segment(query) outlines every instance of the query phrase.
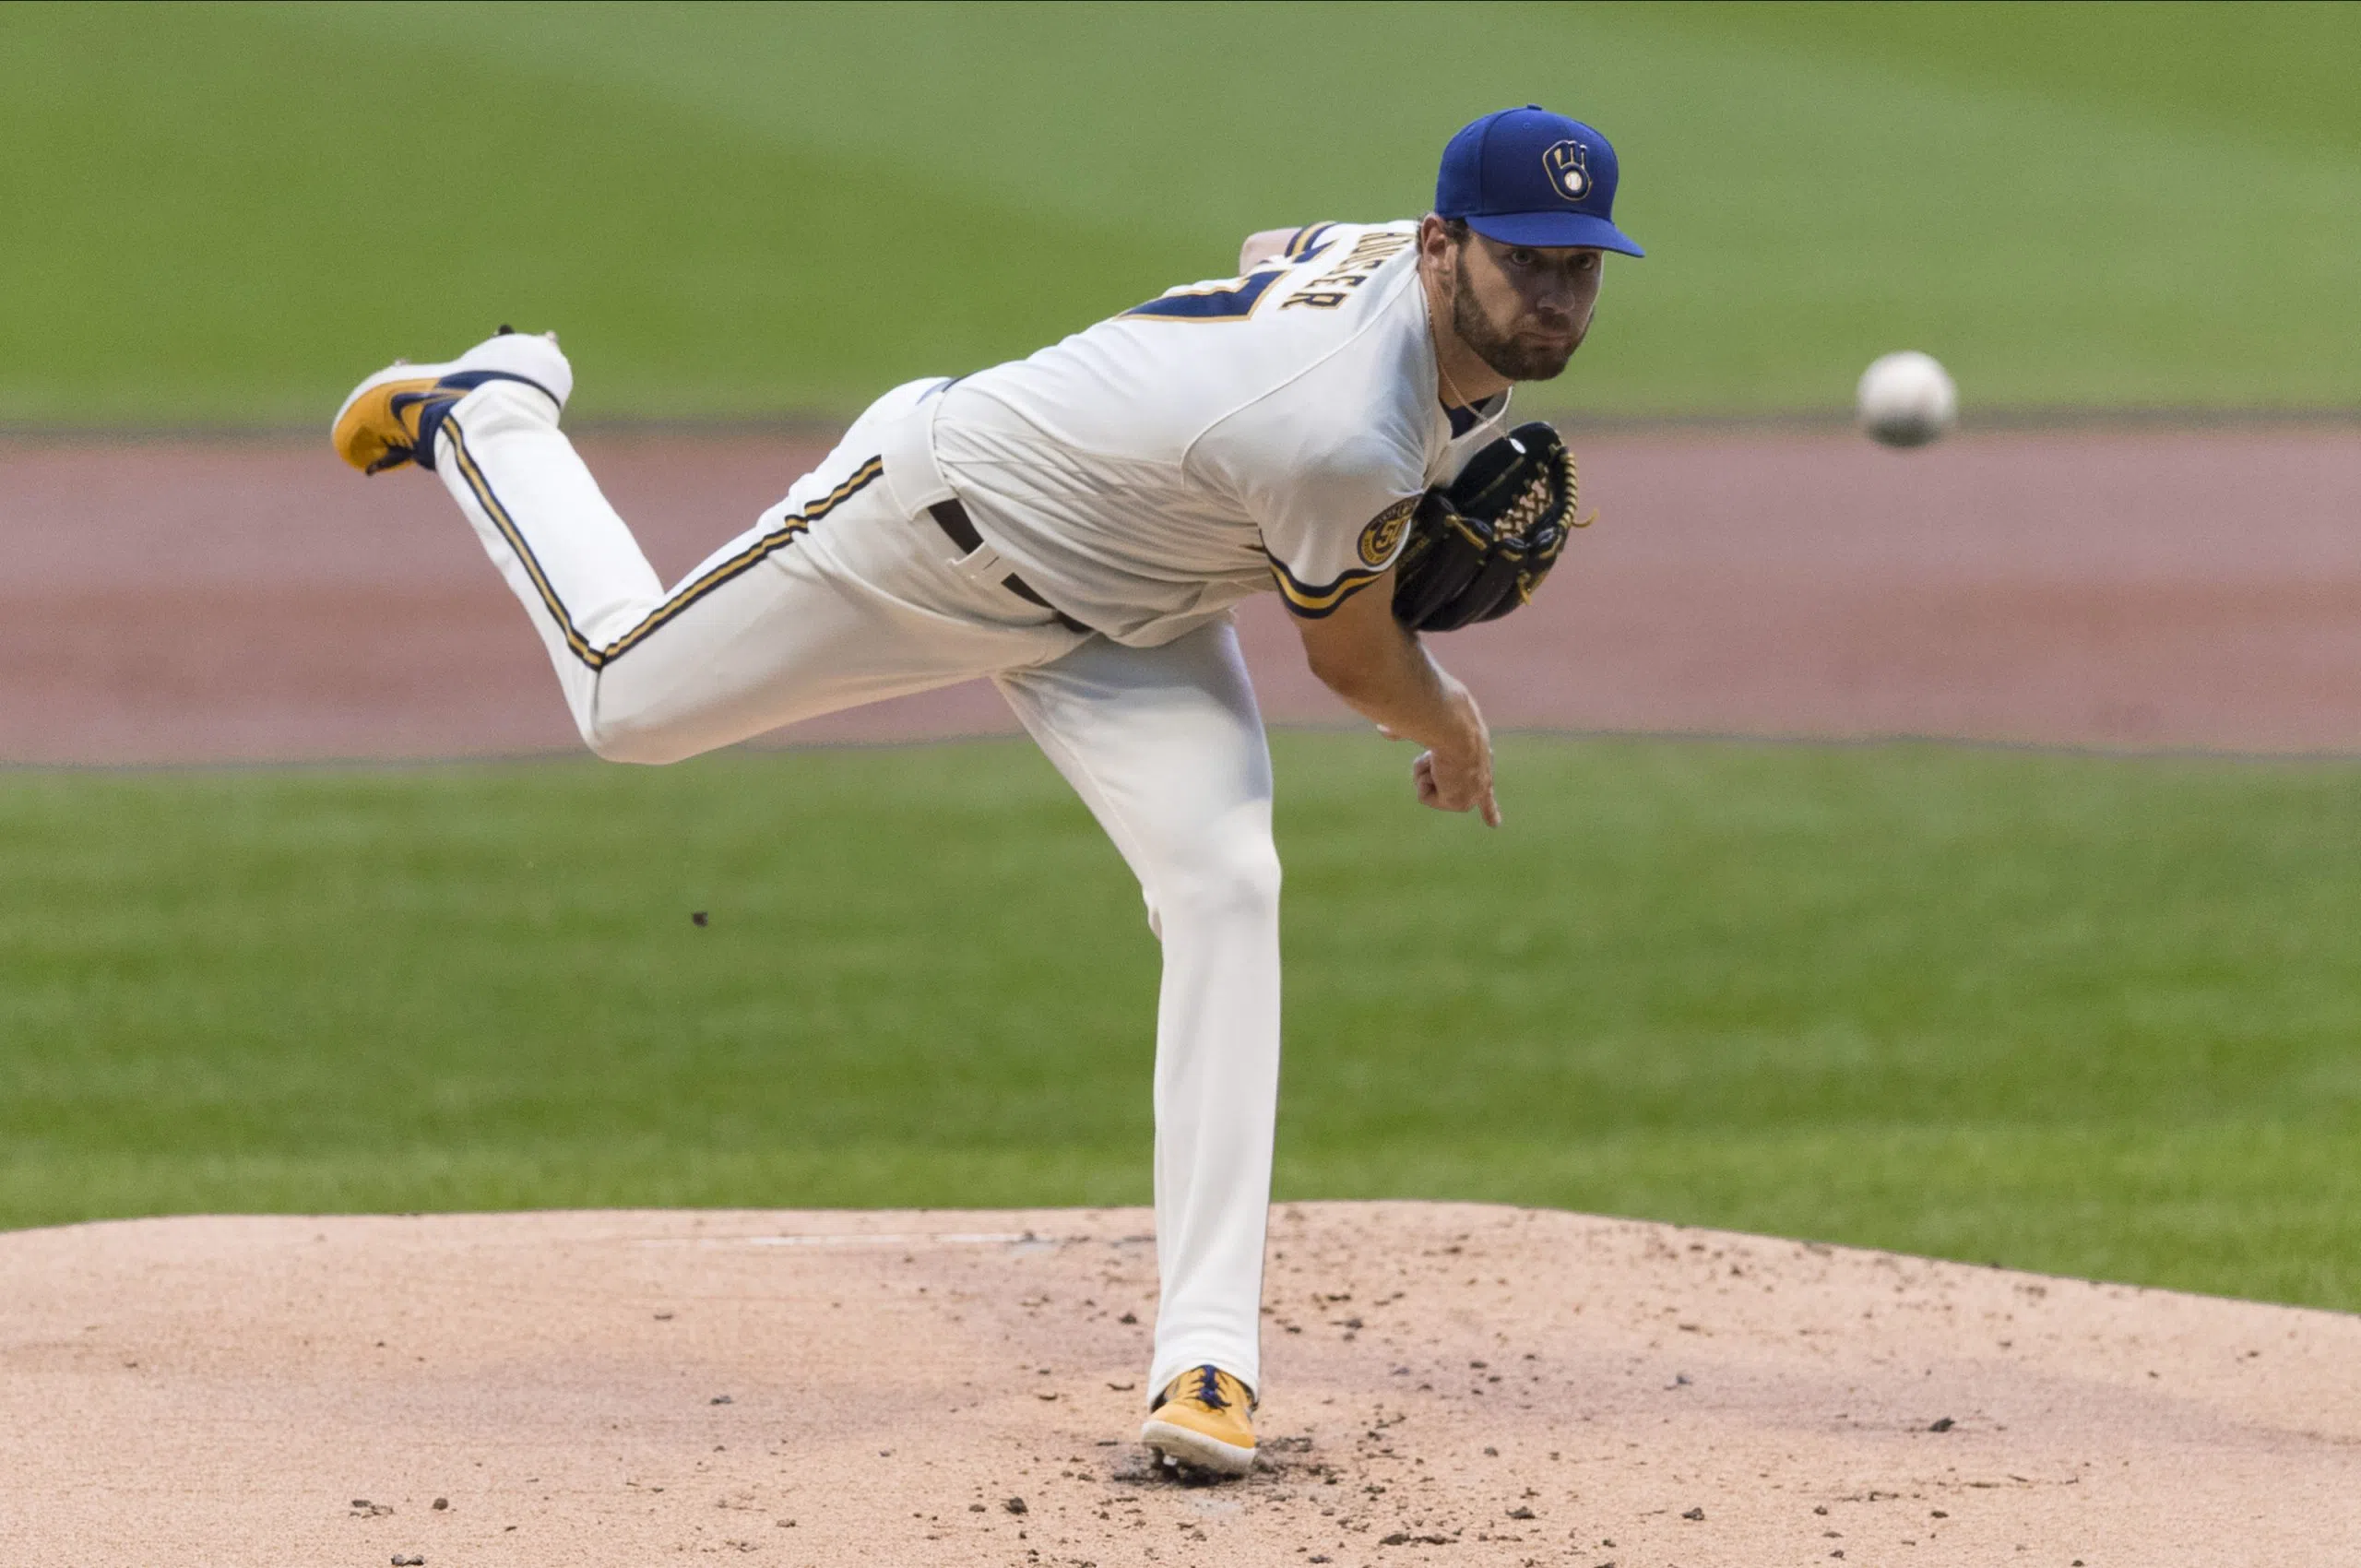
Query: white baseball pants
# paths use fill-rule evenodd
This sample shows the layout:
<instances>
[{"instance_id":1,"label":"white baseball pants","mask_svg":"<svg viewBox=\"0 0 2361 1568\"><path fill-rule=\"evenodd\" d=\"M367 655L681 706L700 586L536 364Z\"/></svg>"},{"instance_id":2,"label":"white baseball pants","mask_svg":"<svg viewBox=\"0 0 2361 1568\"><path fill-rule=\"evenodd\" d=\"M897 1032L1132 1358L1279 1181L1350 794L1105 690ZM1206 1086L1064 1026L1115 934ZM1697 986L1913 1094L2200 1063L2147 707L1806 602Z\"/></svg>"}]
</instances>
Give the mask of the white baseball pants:
<instances>
[{"instance_id":1,"label":"white baseball pants","mask_svg":"<svg viewBox=\"0 0 2361 1568\"><path fill-rule=\"evenodd\" d=\"M553 401L531 386L504 380L481 386L458 402L436 439L437 470L541 634L585 743L602 758L668 763L836 709L989 674L1038 743L1088 805L1140 881L1164 951L1154 1081L1156 1211L1161 1289L1149 1391L1208 1361L1259 1389L1259 1310L1279 1061L1278 865L1271 832L1271 775L1262 723L1232 629L1225 621L1146 650L1075 632L1001 585L1008 570L989 542L964 557L924 508L951 495L934 465L927 424L939 380L896 387L865 412L825 461L754 524L667 592L565 436Z\"/></svg>"}]
</instances>

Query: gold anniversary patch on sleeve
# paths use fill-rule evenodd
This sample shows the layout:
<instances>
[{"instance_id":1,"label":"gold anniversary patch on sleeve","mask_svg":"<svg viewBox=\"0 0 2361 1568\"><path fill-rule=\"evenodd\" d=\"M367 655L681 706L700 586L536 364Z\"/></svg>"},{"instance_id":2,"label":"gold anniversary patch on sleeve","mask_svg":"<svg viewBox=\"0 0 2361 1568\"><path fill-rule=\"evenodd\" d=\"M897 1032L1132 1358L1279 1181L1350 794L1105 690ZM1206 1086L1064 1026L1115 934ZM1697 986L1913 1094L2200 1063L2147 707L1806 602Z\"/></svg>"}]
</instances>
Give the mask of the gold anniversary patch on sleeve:
<instances>
[{"instance_id":1,"label":"gold anniversary patch on sleeve","mask_svg":"<svg viewBox=\"0 0 2361 1568\"><path fill-rule=\"evenodd\" d=\"M1389 563L1400 543L1419 499L1414 496L1401 499L1379 514L1361 531L1358 543L1358 556L1368 567L1382 568Z\"/></svg>"}]
</instances>

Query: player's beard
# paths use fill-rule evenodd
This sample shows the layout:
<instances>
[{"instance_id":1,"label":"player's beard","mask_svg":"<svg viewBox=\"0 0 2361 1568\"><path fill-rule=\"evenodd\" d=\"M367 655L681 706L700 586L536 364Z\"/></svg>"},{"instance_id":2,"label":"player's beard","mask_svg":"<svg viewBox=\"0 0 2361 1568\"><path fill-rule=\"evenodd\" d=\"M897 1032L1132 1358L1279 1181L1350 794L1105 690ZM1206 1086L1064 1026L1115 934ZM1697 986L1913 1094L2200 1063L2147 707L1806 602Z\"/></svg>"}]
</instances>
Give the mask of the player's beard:
<instances>
[{"instance_id":1,"label":"player's beard","mask_svg":"<svg viewBox=\"0 0 2361 1568\"><path fill-rule=\"evenodd\" d=\"M1497 374L1515 382L1552 380L1562 373L1584 334L1578 330L1563 341L1520 338L1512 327L1504 329L1493 324L1470 287L1465 266L1455 269L1453 305L1453 328L1461 340Z\"/></svg>"}]
</instances>

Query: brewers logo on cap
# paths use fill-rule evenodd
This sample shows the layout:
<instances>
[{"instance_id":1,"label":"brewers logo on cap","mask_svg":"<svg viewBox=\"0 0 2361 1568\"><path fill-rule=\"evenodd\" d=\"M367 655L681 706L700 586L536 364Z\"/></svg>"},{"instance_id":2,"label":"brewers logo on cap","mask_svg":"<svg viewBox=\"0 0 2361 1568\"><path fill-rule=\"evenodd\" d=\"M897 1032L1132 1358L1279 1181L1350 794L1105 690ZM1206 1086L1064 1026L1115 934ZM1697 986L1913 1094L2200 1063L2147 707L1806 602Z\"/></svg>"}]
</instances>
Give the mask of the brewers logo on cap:
<instances>
[{"instance_id":1,"label":"brewers logo on cap","mask_svg":"<svg viewBox=\"0 0 2361 1568\"><path fill-rule=\"evenodd\" d=\"M1580 202L1591 192L1593 181L1587 167L1586 148L1578 140L1565 139L1550 145L1543 153L1543 162L1553 187L1569 201Z\"/></svg>"},{"instance_id":2,"label":"brewers logo on cap","mask_svg":"<svg viewBox=\"0 0 2361 1568\"><path fill-rule=\"evenodd\" d=\"M1530 105L1496 112L1468 123L1448 143L1438 169L1434 213L1446 220L1456 218L1496 244L1525 247L1595 249L1638 256L1643 248L1614 225L1612 209L1619 184L1617 153L1607 137L1584 123Z\"/></svg>"}]
</instances>

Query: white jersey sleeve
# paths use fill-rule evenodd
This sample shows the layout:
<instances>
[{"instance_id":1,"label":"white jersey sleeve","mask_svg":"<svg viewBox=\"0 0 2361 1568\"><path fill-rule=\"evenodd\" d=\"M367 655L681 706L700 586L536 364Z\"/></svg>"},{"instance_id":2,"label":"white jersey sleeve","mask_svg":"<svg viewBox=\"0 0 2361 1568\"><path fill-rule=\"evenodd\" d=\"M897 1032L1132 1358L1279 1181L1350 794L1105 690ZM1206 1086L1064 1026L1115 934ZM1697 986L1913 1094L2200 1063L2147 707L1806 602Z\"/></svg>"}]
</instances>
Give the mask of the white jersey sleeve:
<instances>
[{"instance_id":1,"label":"white jersey sleeve","mask_svg":"<svg viewBox=\"0 0 2361 1568\"><path fill-rule=\"evenodd\" d=\"M1382 575L1394 560L1434 460L1432 417L1420 392L1433 378L1418 358L1426 349L1423 332L1411 337L1381 330L1392 311L1368 313L1368 325L1292 378L1209 427L1192 447L1189 467L1208 483L1228 493L1256 525L1274 581L1292 613L1322 618ZM1282 284L1276 309L1335 310L1377 278L1385 262L1404 255L1416 237L1414 225L1319 225L1298 232L1290 253L1325 252L1317 268L1299 267ZM1396 264L1382 282L1393 292L1417 288L1415 269Z\"/></svg>"},{"instance_id":2,"label":"white jersey sleeve","mask_svg":"<svg viewBox=\"0 0 2361 1568\"><path fill-rule=\"evenodd\" d=\"M1387 420L1356 430L1339 430L1332 418L1310 421L1276 417L1261 408L1232 416L1202 438L1192 457L1192 467L1230 493L1260 529L1262 548L1281 597L1296 615L1323 617L1385 572L1398 550L1424 484L1427 456L1421 433L1393 428ZM1332 408L1314 385L1287 389ZM1370 403L1365 398L1337 399L1346 406Z\"/></svg>"}]
</instances>

